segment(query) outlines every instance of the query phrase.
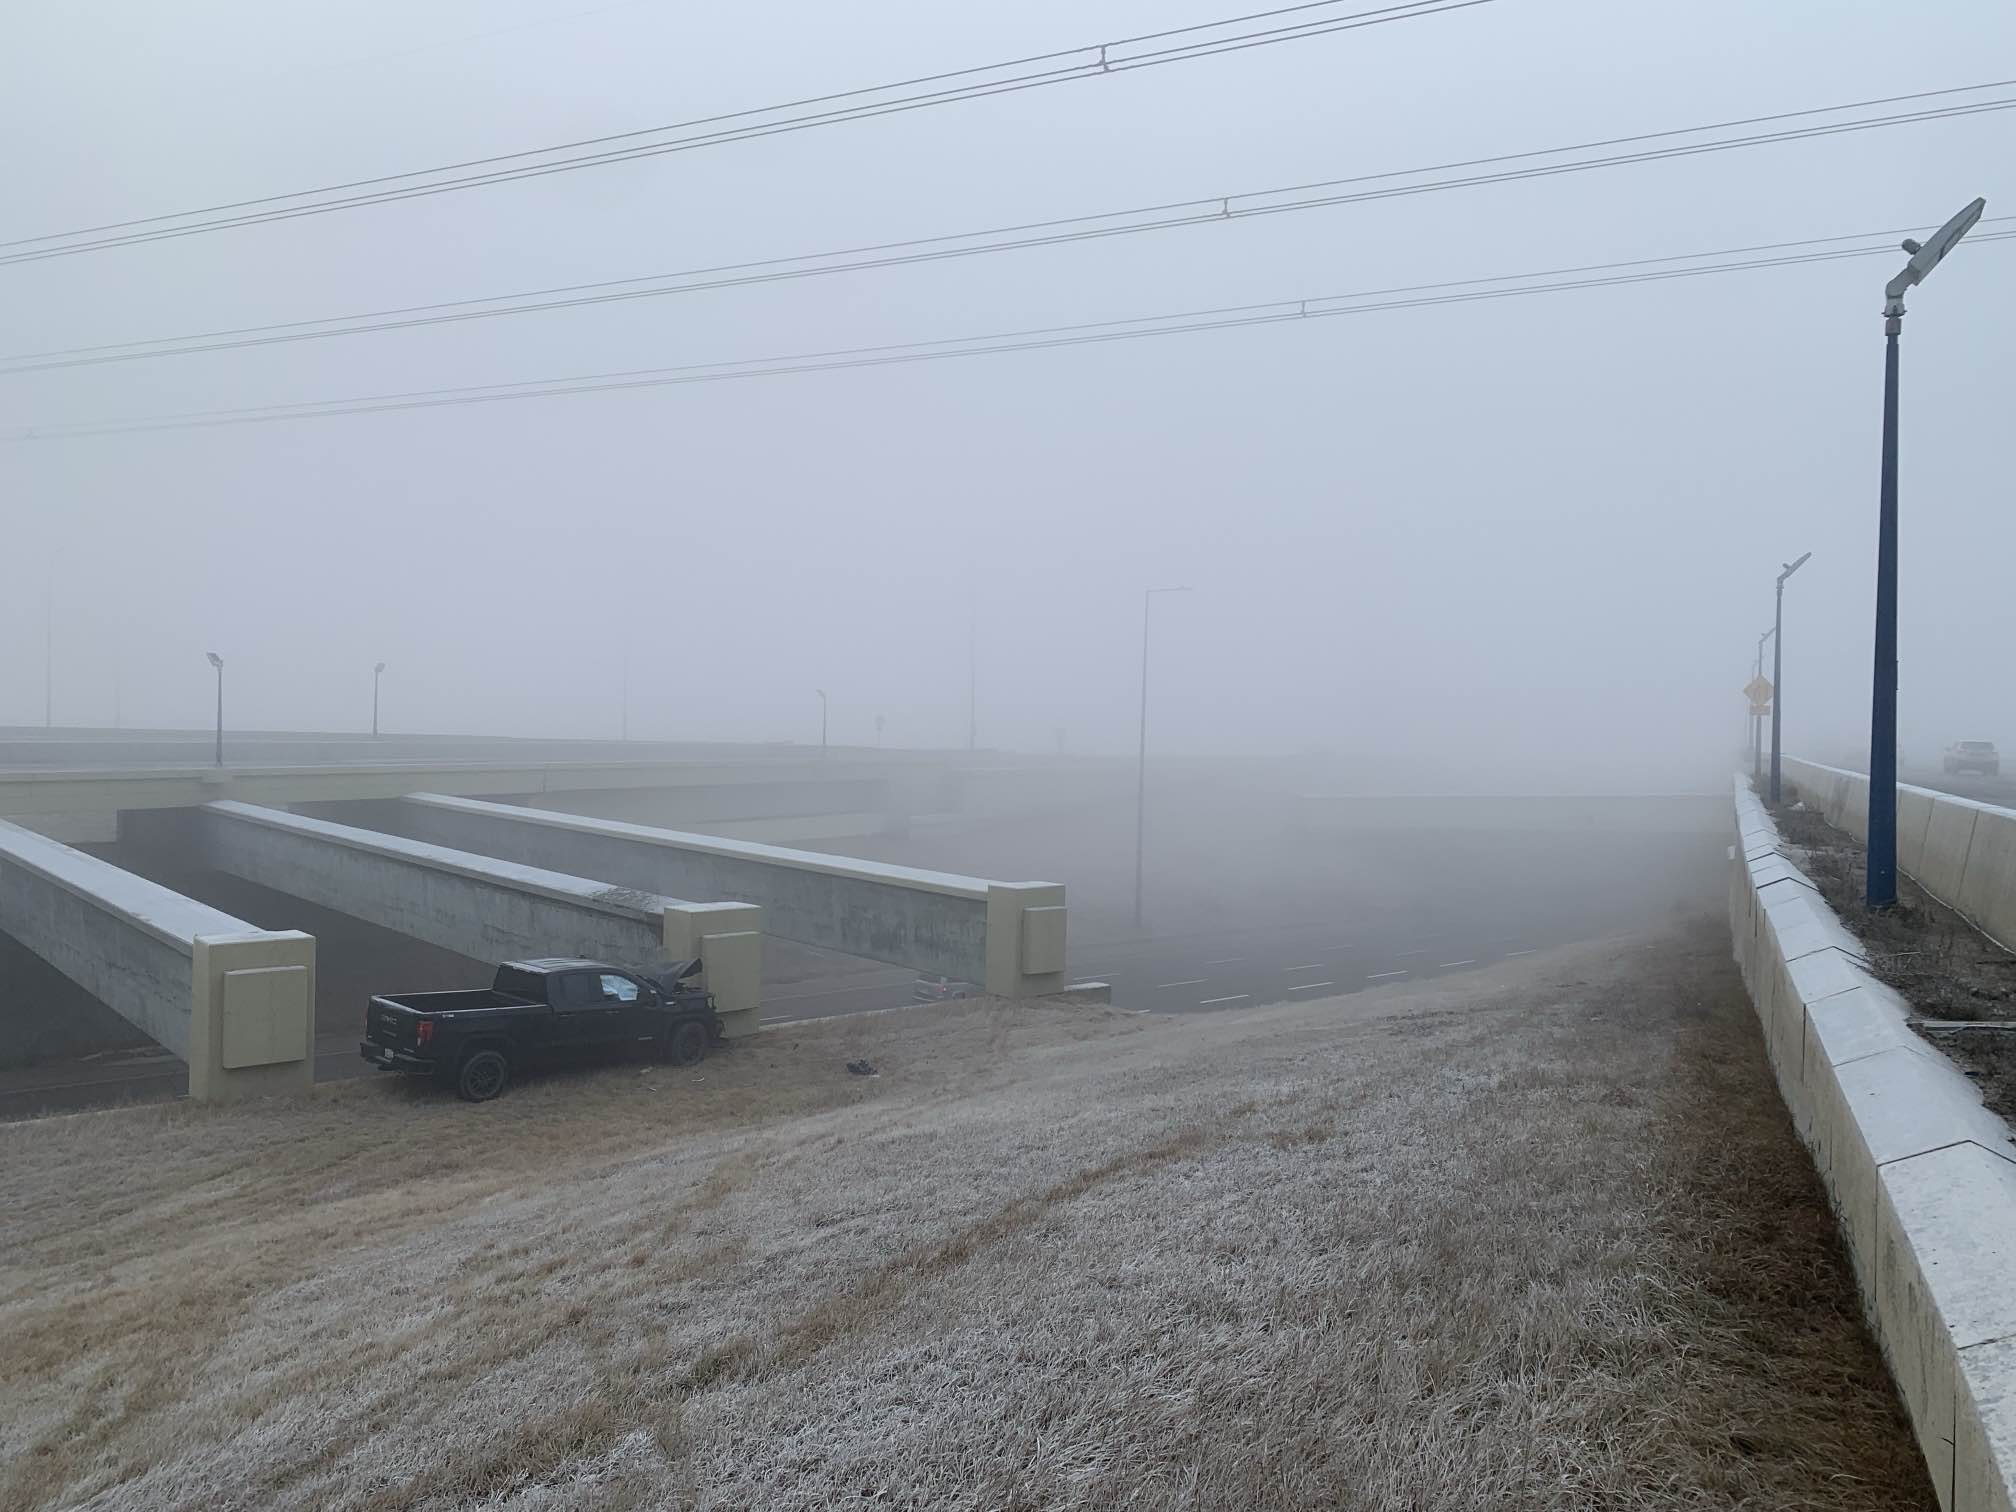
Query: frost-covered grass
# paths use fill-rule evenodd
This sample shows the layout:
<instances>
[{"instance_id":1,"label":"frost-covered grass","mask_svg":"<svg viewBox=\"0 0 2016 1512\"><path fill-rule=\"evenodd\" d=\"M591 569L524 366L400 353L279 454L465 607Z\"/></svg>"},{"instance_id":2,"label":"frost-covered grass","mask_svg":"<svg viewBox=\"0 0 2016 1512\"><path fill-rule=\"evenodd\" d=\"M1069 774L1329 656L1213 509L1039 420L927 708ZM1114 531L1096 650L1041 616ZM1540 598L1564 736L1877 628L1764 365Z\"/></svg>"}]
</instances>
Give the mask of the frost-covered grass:
<instances>
[{"instance_id":1,"label":"frost-covered grass","mask_svg":"<svg viewBox=\"0 0 2016 1512\"><path fill-rule=\"evenodd\" d=\"M988 1003L814 1025L688 1073L631 1067L529 1083L478 1109L398 1081L342 1085L294 1108L149 1108L0 1130L0 1505L123 1508L685 1507L1208 1508L1929 1507L1909 1436L1867 1337L1812 1173L1785 1123L1717 929L1583 949L1405 990L1180 1021ZM842 1063L865 1054L884 1074L855 1079Z\"/></svg>"}]
</instances>

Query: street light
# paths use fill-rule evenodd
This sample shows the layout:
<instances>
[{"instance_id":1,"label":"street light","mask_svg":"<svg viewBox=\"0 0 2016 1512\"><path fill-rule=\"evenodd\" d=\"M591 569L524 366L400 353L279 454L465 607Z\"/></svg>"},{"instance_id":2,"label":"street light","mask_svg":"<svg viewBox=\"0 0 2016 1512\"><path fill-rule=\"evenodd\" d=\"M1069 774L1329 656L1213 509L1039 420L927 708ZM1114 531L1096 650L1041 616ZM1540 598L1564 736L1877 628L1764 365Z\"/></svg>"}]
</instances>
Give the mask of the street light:
<instances>
[{"instance_id":1,"label":"street light","mask_svg":"<svg viewBox=\"0 0 2016 1512\"><path fill-rule=\"evenodd\" d=\"M1753 785L1761 784L1763 779L1762 732L1763 726L1762 717L1753 704L1752 715L1753 757ZM1762 654L1765 643L1775 635L1775 629L1768 629L1759 636L1754 665L1754 678L1762 679Z\"/></svg>"},{"instance_id":2,"label":"street light","mask_svg":"<svg viewBox=\"0 0 2016 1512\"><path fill-rule=\"evenodd\" d=\"M371 732L374 739L378 738L380 732L379 725L379 683L388 664L380 660L374 666L373 711Z\"/></svg>"},{"instance_id":3,"label":"street light","mask_svg":"<svg viewBox=\"0 0 2016 1512\"><path fill-rule=\"evenodd\" d=\"M821 700L821 742L820 747L823 757L826 753L828 746L828 714L829 704L827 692L822 689L814 689Z\"/></svg>"},{"instance_id":4,"label":"street light","mask_svg":"<svg viewBox=\"0 0 2016 1512\"><path fill-rule=\"evenodd\" d=\"M1871 745L1869 774L1866 904L1872 909L1887 909L1896 903L1896 764L1898 488L1897 484L1899 341L1905 291L1921 283L1982 215L1986 200L1978 197L1947 221L1925 244L1907 238L1901 245L1910 256L1906 266L1885 286L1885 356L1876 609L1872 685Z\"/></svg>"},{"instance_id":5,"label":"street light","mask_svg":"<svg viewBox=\"0 0 2016 1512\"><path fill-rule=\"evenodd\" d=\"M1783 564L1783 569L1776 579L1776 603L1773 634L1772 727L1769 802L1775 807L1781 800L1782 663L1782 623L1784 586L1787 579L1809 560L1813 553L1807 552L1792 562Z\"/></svg>"},{"instance_id":6,"label":"street light","mask_svg":"<svg viewBox=\"0 0 2016 1512\"><path fill-rule=\"evenodd\" d=\"M1144 589L1139 747L1137 761L1137 822L1133 927L1138 931L1144 927L1143 896L1145 818L1145 769L1148 697L1150 605L1155 594L1193 591L1188 585Z\"/></svg>"},{"instance_id":7,"label":"street light","mask_svg":"<svg viewBox=\"0 0 2016 1512\"><path fill-rule=\"evenodd\" d=\"M215 740L215 765L221 768L224 764L223 755L223 696L222 683L223 659L213 651L206 653L207 659L216 671L216 682L217 686Z\"/></svg>"}]
</instances>

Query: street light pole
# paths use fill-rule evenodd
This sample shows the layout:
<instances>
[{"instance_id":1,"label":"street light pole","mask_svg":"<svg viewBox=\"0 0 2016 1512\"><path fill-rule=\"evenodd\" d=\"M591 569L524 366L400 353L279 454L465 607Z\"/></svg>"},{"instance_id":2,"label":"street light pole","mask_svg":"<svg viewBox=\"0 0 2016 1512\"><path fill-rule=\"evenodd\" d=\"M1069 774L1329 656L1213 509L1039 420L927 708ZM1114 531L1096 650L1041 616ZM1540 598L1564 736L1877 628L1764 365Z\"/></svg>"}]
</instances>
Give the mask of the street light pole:
<instances>
[{"instance_id":1,"label":"street light pole","mask_svg":"<svg viewBox=\"0 0 2016 1512\"><path fill-rule=\"evenodd\" d=\"M822 689L815 689L821 700L821 740L820 747L822 758L826 754L828 747L828 720L829 702L827 692Z\"/></svg>"},{"instance_id":2,"label":"street light pole","mask_svg":"<svg viewBox=\"0 0 2016 1512\"><path fill-rule=\"evenodd\" d=\"M374 665L373 705L371 735L374 739L378 738L380 733L379 713L380 701L380 681L387 666L387 662L379 661Z\"/></svg>"},{"instance_id":3,"label":"street light pole","mask_svg":"<svg viewBox=\"0 0 2016 1512\"><path fill-rule=\"evenodd\" d=\"M1875 635L1873 660L1865 902L1873 910L1887 909L1896 903L1896 727L1898 611L1898 421L1899 343L1905 291L1921 283L1982 215L1986 200L1977 198L1947 221L1925 244L1907 238L1902 244L1910 261L1885 287L1885 372L1883 404Z\"/></svg>"},{"instance_id":4,"label":"street light pole","mask_svg":"<svg viewBox=\"0 0 2016 1512\"><path fill-rule=\"evenodd\" d=\"M222 659L216 652L209 652L205 654L216 672L215 765L221 768L224 764L223 753L223 698L222 673L224 664Z\"/></svg>"},{"instance_id":5,"label":"street light pole","mask_svg":"<svg viewBox=\"0 0 2016 1512\"><path fill-rule=\"evenodd\" d=\"M1774 807L1781 802L1782 786L1782 627L1784 586L1787 579L1809 560L1812 554L1808 552L1784 566L1776 581L1776 599L1773 636L1773 661L1771 731L1771 756L1768 801Z\"/></svg>"},{"instance_id":6,"label":"street light pole","mask_svg":"<svg viewBox=\"0 0 2016 1512\"><path fill-rule=\"evenodd\" d=\"M1144 928L1145 787L1145 763L1147 744L1150 609L1153 596L1160 593L1174 593L1192 591L1185 585L1144 589L1139 732L1137 763L1137 819L1133 924L1137 932Z\"/></svg>"}]
</instances>

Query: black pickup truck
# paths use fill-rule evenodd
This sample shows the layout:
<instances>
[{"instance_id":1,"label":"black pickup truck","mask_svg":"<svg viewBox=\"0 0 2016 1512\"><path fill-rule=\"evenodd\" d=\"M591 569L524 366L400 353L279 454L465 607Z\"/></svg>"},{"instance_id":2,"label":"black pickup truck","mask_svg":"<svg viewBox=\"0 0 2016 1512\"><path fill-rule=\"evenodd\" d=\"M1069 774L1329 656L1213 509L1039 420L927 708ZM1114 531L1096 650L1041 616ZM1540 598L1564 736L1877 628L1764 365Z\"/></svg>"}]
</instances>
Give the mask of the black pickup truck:
<instances>
[{"instance_id":1,"label":"black pickup truck","mask_svg":"<svg viewBox=\"0 0 2016 1512\"><path fill-rule=\"evenodd\" d=\"M500 1096L516 1071L530 1065L609 1057L645 1047L682 1066L699 1061L722 1032L712 996L689 985L700 972L699 960L675 963L649 974L584 959L544 958L501 964L489 989L374 996L370 1001L361 1056L380 1069L430 1074L471 1102Z\"/></svg>"}]
</instances>

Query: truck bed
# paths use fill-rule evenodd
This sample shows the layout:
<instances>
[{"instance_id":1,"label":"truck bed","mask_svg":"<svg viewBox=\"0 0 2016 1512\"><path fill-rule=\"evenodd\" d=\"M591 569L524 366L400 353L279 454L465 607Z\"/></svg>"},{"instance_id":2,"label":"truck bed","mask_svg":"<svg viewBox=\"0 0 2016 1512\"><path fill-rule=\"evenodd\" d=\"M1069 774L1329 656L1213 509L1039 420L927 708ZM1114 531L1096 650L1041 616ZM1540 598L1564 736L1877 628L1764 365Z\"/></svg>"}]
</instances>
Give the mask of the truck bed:
<instances>
[{"instance_id":1,"label":"truck bed","mask_svg":"<svg viewBox=\"0 0 2016 1512\"><path fill-rule=\"evenodd\" d=\"M537 1000L491 988L472 989L379 995L372 997L372 1003L402 1008L414 1013L460 1012L483 1009L532 1006Z\"/></svg>"}]
</instances>

